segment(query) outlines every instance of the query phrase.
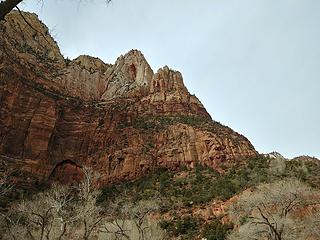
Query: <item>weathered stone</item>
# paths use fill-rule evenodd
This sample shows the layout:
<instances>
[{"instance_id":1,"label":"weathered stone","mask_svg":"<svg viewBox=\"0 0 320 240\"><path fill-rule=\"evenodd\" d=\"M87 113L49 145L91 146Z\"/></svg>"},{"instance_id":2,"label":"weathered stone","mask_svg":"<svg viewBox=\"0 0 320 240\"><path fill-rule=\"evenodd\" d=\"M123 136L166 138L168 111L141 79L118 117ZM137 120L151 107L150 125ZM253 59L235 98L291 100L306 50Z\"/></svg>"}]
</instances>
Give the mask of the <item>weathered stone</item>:
<instances>
[{"instance_id":1,"label":"weathered stone","mask_svg":"<svg viewBox=\"0 0 320 240\"><path fill-rule=\"evenodd\" d=\"M184 85L181 73L165 67L154 74L141 52L134 50L118 58L114 65L106 64L101 60L87 56L81 56L72 61L64 60L53 40L47 46L50 57L39 60L37 54L42 51L33 38L34 30L24 26L28 30L15 29L23 25L18 14L13 12L1 26L0 42L4 43L0 53L1 62L0 71L0 154L11 161L12 165L24 172L32 174L33 178L39 180L57 179L61 181L75 181L81 174L81 167L88 166L101 173L101 184L137 178L150 171L163 167L174 170L184 165L192 167L197 163L209 165L222 172L221 166L230 164L243 158L256 155L254 148L246 138L230 129L212 120L202 104L195 96L190 94ZM30 46L33 50L28 52L11 44L11 40L16 38L16 34L24 36L22 43ZM46 34L47 28L37 20L35 15L27 14L39 34ZM19 56L18 62L14 64L6 52L14 53ZM53 64L49 61L52 57L58 60Z\"/></svg>"}]
</instances>

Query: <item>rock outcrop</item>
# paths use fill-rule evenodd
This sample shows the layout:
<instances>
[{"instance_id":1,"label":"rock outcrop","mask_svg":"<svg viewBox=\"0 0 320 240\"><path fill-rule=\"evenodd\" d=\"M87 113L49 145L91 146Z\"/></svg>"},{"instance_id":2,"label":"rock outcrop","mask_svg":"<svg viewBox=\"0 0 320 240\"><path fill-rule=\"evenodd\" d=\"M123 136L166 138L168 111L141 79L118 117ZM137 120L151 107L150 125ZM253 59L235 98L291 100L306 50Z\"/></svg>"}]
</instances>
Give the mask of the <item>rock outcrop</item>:
<instances>
[{"instance_id":1,"label":"rock outcrop","mask_svg":"<svg viewBox=\"0 0 320 240\"><path fill-rule=\"evenodd\" d=\"M181 73L173 70L166 66L154 73L141 52L134 50L118 58L115 64L107 64L100 60L89 56L80 56L72 61L63 58L57 45L48 33L47 29L34 14L23 13L29 24L25 22L16 11L7 16L7 21L0 26L0 155L21 171L21 178L28 182L55 179L70 181L79 177L82 166L89 166L101 173L101 184L136 178L159 167L176 169L184 165L192 167L198 163L211 166L222 172L222 166L258 154L250 142L243 136L217 122L213 121L199 100L186 89Z\"/></svg>"}]
</instances>

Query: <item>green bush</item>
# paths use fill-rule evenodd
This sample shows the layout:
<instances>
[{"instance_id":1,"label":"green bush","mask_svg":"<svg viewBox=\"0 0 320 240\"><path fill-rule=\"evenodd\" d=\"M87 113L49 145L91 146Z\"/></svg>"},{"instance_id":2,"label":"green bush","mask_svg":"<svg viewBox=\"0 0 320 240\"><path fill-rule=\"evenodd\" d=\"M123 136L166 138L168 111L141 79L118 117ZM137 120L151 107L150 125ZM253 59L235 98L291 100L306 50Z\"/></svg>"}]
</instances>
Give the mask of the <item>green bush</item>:
<instances>
[{"instance_id":1,"label":"green bush","mask_svg":"<svg viewBox=\"0 0 320 240\"><path fill-rule=\"evenodd\" d=\"M203 235L207 240L225 240L228 233L232 228L233 230L233 225L231 224L224 224L219 221L218 219L214 220L210 223L204 226Z\"/></svg>"},{"instance_id":2,"label":"green bush","mask_svg":"<svg viewBox=\"0 0 320 240\"><path fill-rule=\"evenodd\" d=\"M190 216L185 216L185 217L173 219L172 221L164 220L160 222L160 227L165 230L171 236L176 236L174 237L183 236L187 236L189 240L190 239L198 232L199 232L199 228L200 224L199 220Z\"/></svg>"}]
</instances>

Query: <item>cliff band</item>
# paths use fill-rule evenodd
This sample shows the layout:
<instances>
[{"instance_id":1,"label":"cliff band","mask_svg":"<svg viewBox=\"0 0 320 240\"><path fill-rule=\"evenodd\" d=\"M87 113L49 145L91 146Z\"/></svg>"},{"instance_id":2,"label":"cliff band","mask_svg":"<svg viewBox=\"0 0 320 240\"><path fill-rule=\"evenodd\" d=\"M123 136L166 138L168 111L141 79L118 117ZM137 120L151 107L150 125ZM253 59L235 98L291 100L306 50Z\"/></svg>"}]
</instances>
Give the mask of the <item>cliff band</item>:
<instances>
[{"instance_id":1,"label":"cliff band","mask_svg":"<svg viewBox=\"0 0 320 240\"><path fill-rule=\"evenodd\" d=\"M134 179L160 167L174 170L184 165L191 167L198 163L211 166L221 171L223 166L257 154L254 148L246 138L227 127L213 121L202 104L195 96L190 94L184 85L181 73L166 66L154 73L141 52L133 50L118 58L113 65L104 63L100 59L82 55L72 61L63 58L56 43L50 35L47 27L39 21L35 14L23 13L28 23L16 12L12 12L0 26L0 155L12 167L19 170L19 177L26 183L38 182L54 179L62 181L70 181L78 178L83 166L89 166L101 173L101 183L105 184L128 179Z\"/></svg>"}]
</instances>

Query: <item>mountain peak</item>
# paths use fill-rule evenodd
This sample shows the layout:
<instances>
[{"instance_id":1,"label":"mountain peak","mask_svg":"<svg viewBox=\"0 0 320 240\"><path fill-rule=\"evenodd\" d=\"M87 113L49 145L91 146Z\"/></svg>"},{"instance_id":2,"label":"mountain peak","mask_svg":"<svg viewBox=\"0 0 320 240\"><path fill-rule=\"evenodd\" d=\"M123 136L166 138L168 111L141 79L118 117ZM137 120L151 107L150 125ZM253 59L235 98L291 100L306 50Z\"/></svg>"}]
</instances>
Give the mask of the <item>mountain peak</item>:
<instances>
[{"instance_id":1,"label":"mountain peak","mask_svg":"<svg viewBox=\"0 0 320 240\"><path fill-rule=\"evenodd\" d=\"M96 70L102 71L106 71L107 68L112 66L113 65L104 63L101 59L87 55L81 55L79 56L70 62L70 65L75 64L76 64L83 68L87 70L93 71Z\"/></svg>"},{"instance_id":2,"label":"mountain peak","mask_svg":"<svg viewBox=\"0 0 320 240\"><path fill-rule=\"evenodd\" d=\"M160 68L154 76L153 78L152 85L150 91L153 92L175 91L183 91L188 92L183 82L183 79L182 74L178 71L173 70L168 67L169 66L165 66L161 68Z\"/></svg>"},{"instance_id":3,"label":"mountain peak","mask_svg":"<svg viewBox=\"0 0 320 240\"><path fill-rule=\"evenodd\" d=\"M199 163L219 170L245 157L255 156L257 152L246 138L227 127L213 121L200 101L188 91L183 82L182 74L165 66L154 73L143 54L137 50L132 50L118 58L114 64L110 65L97 58L85 55L81 55L72 61L63 58L56 43L48 36L50 44L42 48L43 41L34 40L32 27L24 26L24 31L16 32L16 20L21 17L15 13L9 15L7 22L0 24L0 42L5 50L14 54L0 54L2 71L6 74L1 74L0 94L1 98L0 113L0 154L8 159L13 159L12 166L25 172L20 176L28 176L38 182L58 178L67 181L77 178L80 167L89 166L101 174L101 185L128 179L135 179L160 167L175 170L182 166L192 167ZM33 15L29 15L33 25L43 36L47 28ZM46 55L46 51L54 53L55 61ZM13 60L20 64L12 64L12 56L18 57ZM10 43L19 41L18 45ZM23 45L31 46L23 49Z\"/></svg>"},{"instance_id":4,"label":"mountain peak","mask_svg":"<svg viewBox=\"0 0 320 240\"><path fill-rule=\"evenodd\" d=\"M271 152L263 155L266 157L268 157L274 159L281 159L285 160L286 159L283 155L278 152L274 151L275 152Z\"/></svg>"},{"instance_id":5,"label":"mountain peak","mask_svg":"<svg viewBox=\"0 0 320 240\"><path fill-rule=\"evenodd\" d=\"M139 58L141 58L145 60L144 54L139 50L137 49L132 49L128 51L128 52L124 54L124 58L127 58L133 56Z\"/></svg>"},{"instance_id":6,"label":"mountain peak","mask_svg":"<svg viewBox=\"0 0 320 240\"><path fill-rule=\"evenodd\" d=\"M36 14L22 11L19 14L19 11L14 10L6 16L6 23L1 26L6 26L0 30L2 35L6 36L7 42L6 40L7 48L17 52L25 51L29 58L33 58L32 52L36 52L40 55L49 59L59 61L60 63L65 62L60 52L60 50L56 42L50 34L48 27L43 23L41 22Z\"/></svg>"}]
</instances>

